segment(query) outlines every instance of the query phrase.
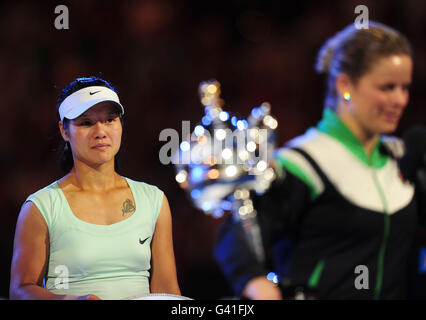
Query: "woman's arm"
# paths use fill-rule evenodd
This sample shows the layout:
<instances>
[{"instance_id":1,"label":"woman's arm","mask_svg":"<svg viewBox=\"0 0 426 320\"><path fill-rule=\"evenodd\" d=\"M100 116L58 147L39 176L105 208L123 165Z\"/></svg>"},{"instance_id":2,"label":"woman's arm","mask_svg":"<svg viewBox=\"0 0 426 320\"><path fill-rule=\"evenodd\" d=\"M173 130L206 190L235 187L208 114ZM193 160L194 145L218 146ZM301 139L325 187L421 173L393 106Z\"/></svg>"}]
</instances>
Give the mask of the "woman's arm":
<instances>
[{"instance_id":1,"label":"woman's arm","mask_svg":"<svg viewBox=\"0 0 426 320\"><path fill-rule=\"evenodd\" d=\"M150 289L151 293L166 293L179 295L181 294L178 283L177 278L172 235L172 219L169 204L166 196L164 196L161 209L157 220L152 242L151 275Z\"/></svg>"},{"instance_id":2,"label":"woman's arm","mask_svg":"<svg viewBox=\"0 0 426 320\"><path fill-rule=\"evenodd\" d=\"M282 299L281 290L272 282L267 280L266 276L270 270L270 261L260 264L249 245L241 222L236 220L231 216L218 228L215 241L215 259L236 295L252 299ZM304 182L290 172L285 172L285 179L276 179L268 190L262 196L252 192L252 199L258 214L257 216L265 252L273 250L274 246L285 237L291 237L292 231L296 226L310 200L311 190ZM290 259L288 251L274 251L275 259L283 262ZM287 275L279 274L282 278ZM281 270L273 270L277 273Z\"/></svg>"},{"instance_id":3,"label":"woman's arm","mask_svg":"<svg viewBox=\"0 0 426 320\"><path fill-rule=\"evenodd\" d=\"M53 293L42 287L42 282L46 272L48 259L49 245L49 234L47 225L37 207L32 202L28 202L23 205L18 218L15 235L11 272L10 290L9 294L11 300L20 299L45 299L54 300L77 299L96 299L97 297L93 295L89 295L84 297L80 297L69 295L58 295Z\"/></svg>"}]
</instances>

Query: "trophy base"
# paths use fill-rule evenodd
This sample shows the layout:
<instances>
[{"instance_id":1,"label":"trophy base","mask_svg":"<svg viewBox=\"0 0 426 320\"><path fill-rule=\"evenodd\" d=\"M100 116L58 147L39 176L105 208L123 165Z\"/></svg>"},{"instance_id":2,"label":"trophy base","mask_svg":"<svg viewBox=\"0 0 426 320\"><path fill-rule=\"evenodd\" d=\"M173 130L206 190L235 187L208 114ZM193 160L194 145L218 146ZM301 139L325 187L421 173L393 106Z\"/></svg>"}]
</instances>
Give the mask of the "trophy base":
<instances>
[{"instance_id":1,"label":"trophy base","mask_svg":"<svg viewBox=\"0 0 426 320\"><path fill-rule=\"evenodd\" d=\"M194 300L188 297L171 294L161 293L151 293L153 294L148 294L134 297L127 299L130 300Z\"/></svg>"}]
</instances>

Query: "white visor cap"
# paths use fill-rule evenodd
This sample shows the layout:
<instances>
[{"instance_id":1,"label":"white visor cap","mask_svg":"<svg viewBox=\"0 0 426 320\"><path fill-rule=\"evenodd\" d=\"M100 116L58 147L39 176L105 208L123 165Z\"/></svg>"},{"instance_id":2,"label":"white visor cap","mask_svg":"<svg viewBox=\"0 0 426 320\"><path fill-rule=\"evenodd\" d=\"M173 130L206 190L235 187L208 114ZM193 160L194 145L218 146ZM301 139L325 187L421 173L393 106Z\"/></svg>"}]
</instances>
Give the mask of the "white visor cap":
<instances>
[{"instance_id":1,"label":"white visor cap","mask_svg":"<svg viewBox=\"0 0 426 320\"><path fill-rule=\"evenodd\" d=\"M61 104L58 111L62 122L64 118L71 119L75 119L87 110L96 104L101 102L108 101L113 102L119 106L121 110L121 114L124 114L124 109L120 102L117 94L112 90L106 87L102 86L89 86L81 89L73 93L66 98Z\"/></svg>"}]
</instances>

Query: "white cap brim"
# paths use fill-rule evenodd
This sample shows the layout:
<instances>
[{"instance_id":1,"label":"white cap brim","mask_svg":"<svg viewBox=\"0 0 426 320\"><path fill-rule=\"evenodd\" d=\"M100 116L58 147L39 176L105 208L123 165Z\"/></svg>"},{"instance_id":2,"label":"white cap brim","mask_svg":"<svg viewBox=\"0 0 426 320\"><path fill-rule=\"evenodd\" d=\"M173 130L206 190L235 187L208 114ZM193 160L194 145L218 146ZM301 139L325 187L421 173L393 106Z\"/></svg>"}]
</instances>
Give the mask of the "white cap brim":
<instances>
[{"instance_id":1,"label":"white cap brim","mask_svg":"<svg viewBox=\"0 0 426 320\"><path fill-rule=\"evenodd\" d=\"M121 110L121 114L124 114L124 109L120 102L117 94L112 90L106 87L102 86L92 86L83 88L73 93L66 98L61 104L58 111L62 122L64 118L71 119L75 119L86 111L93 106L101 102L107 101L114 102Z\"/></svg>"}]
</instances>

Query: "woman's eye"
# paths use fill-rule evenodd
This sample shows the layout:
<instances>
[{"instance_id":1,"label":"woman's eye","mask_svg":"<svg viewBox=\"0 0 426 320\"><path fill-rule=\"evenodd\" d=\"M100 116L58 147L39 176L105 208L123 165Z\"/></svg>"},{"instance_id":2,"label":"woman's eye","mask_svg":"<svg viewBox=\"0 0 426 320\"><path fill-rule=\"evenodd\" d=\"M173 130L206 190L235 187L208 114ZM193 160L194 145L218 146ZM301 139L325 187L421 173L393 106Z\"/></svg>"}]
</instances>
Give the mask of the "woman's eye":
<instances>
[{"instance_id":1,"label":"woman's eye","mask_svg":"<svg viewBox=\"0 0 426 320\"><path fill-rule=\"evenodd\" d=\"M82 126L90 126L91 124L91 122L86 120L87 121L83 121L77 122L77 125Z\"/></svg>"},{"instance_id":2,"label":"woman's eye","mask_svg":"<svg viewBox=\"0 0 426 320\"><path fill-rule=\"evenodd\" d=\"M110 118L108 118L107 123L111 123L115 122L120 118L117 116L113 116Z\"/></svg>"},{"instance_id":3,"label":"woman's eye","mask_svg":"<svg viewBox=\"0 0 426 320\"><path fill-rule=\"evenodd\" d=\"M387 84L382 86L379 88L383 91L390 91L394 89L395 87L395 85L393 84Z\"/></svg>"},{"instance_id":4,"label":"woman's eye","mask_svg":"<svg viewBox=\"0 0 426 320\"><path fill-rule=\"evenodd\" d=\"M380 90L385 91L392 91L396 89L397 87L397 85L395 84L385 84L387 85L380 86ZM402 85L402 89L405 91L409 91L410 87L410 84L405 84L407 85Z\"/></svg>"}]
</instances>

